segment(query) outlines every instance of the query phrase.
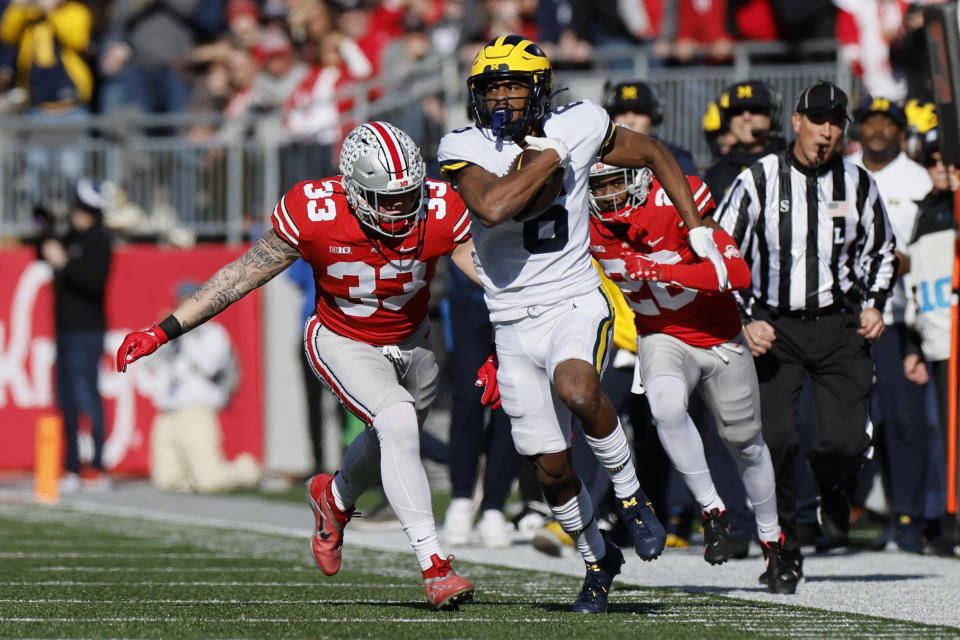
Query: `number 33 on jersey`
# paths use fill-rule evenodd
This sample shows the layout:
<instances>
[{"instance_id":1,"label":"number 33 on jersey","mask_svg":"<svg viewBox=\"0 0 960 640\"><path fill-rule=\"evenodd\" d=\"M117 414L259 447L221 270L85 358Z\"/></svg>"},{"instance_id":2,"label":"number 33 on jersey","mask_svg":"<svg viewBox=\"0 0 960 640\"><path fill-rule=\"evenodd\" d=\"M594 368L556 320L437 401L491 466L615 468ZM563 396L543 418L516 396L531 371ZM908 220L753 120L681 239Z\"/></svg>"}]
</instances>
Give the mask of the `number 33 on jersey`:
<instances>
[{"instance_id":1,"label":"number 33 on jersey","mask_svg":"<svg viewBox=\"0 0 960 640\"><path fill-rule=\"evenodd\" d=\"M297 184L281 198L271 217L273 229L312 266L317 290L317 315L320 322L339 334L374 345L396 344L416 331L428 316L429 281L435 275L437 260L470 239L469 216L461 199L446 182L426 180L424 206L419 223L411 236L394 239L379 235L361 224L350 209L340 176Z\"/></svg>"}]
</instances>

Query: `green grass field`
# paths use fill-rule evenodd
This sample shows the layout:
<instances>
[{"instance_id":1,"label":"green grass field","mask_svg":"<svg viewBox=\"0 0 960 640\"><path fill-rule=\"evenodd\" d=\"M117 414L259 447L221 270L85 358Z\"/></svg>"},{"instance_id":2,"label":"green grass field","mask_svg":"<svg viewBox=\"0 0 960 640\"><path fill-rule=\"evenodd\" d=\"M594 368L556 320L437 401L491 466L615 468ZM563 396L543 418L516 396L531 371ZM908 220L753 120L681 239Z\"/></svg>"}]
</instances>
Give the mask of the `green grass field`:
<instances>
[{"instance_id":1,"label":"green grass field","mask_svg":"<svg viewBox=\"0 0 960 640\"><path fill-rule=\"evenodd\" d=\"M346 548L341 573L326 578L314 565L305 540L268 534L80 512L63 508L10 503L0 506L0 637L9 638L273 638L388 638L392 640L443 638L604 638L719 638L956 637L956 629L661 589L619 586L612 594L610 612L603 616L582 617L567 611L580 586L577 578L459 562L456 567L478 585L475 600L454 612L434 612L428 608L412 554Z\"/></svg>"}]
</instances>

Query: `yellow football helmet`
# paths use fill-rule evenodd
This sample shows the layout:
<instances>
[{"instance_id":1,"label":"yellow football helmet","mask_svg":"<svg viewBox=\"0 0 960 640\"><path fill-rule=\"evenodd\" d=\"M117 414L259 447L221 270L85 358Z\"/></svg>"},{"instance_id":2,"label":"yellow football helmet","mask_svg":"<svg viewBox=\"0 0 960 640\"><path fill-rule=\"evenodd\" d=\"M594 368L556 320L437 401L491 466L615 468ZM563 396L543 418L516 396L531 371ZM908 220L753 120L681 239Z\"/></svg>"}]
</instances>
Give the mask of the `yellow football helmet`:
<instances>
[{"instance_id":1,"label":"yellow football helmet","mask_svg":"<svg viewBox=\"0 0 960 640\"><path fill-rule=\"evenodd\" d=\"M907 102L904 109L909 127L916 130L920 134L924 134L928 131L938 126L938 121L935 104L931 102L923 103L916 99L912 99Z\"/></svg>"},{"instance_id":2,"label":"yellow football helmet","mask_svg":"<svg viewBox=\"0 0 960 640\"><path fill-rule=\"evenodd\" d=\"M934 151L940 151L940 145L936 105L932 102L921 102L916 99L911 99L904 107L905 114L907 119L906 148L907 155L913 160L923 163Z\"/></svg>"},{"instance_id":3,"label":"yellow football helmet","mask_svg":"<svg viewBox=\"0 0 960 640\"><path fill-rule=\"evenodd\" d=\"M497 37L482 48L474 60L467 83L472 114L480 127L491 128L496 137L509 137L517 141L549 113L552 90L552 69L548 58L537 44L519 35L512 34ZM503 79L520 79L529 84L530 90L521 118L512 119L509 107L496 107L492 113L484 100L484 91L490 82Z\"/></svg>"}]
</instances>

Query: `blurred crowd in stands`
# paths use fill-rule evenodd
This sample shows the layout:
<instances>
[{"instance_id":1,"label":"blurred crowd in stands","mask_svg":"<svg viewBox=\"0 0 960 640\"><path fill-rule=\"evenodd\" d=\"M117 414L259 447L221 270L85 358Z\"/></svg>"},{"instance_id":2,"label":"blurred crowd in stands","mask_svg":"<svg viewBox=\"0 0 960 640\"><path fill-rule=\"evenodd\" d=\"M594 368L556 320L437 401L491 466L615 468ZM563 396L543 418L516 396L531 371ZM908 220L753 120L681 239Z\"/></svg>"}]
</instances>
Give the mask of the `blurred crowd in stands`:
<instances>
[{"instance_id":1,"label":"blurred crowd in stands","mask_svg":"<svg viewBox=\"0 0 960 640\"><path fill-rule=\"evenodd\" d=\"M258 131L271 138L282 132L294 138L328 143L338 136L337 116L347 105L335 98L340 88L378 76L396 76L425 56L453 56L467 64L481 45L497 33L518 32L542 44L557 68L596 68L598 60L611 59L611 53L646 44L654 65L716 64L729 61L736 43L746 41L802 41L836 38L842 57L863 80L867 93L893 98L926 97L916 75L903 72L926 64L920 6L900 0L496 0L118 0L94 2L75 0L3 0L0 4L0 88L3 109L58 120L137 107L149 113L219 112L234 120L245 114L275 115L258 124ZM215 128L196 127L190 135L200 140L217 133ZM424 103L425 111L442 109L441 103ZM226 136L244 132L240 125L226 130ZM616 71L618 62L600 66Z\"/></svg>"}]
</instances>

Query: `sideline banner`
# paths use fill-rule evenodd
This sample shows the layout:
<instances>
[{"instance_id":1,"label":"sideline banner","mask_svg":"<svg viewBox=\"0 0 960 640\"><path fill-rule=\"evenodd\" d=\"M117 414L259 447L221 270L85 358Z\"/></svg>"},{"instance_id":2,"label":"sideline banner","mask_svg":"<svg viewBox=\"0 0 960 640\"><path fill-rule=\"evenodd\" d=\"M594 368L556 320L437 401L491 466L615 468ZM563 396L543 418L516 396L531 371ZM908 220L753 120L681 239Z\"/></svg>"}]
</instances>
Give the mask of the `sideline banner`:
<instances>
[{"instance_id":1,"label":"sideline banner","mask_svg":"<svg viewBox=\"0 0 960 640\"><path fill-rule=\"evenodd\" d=\"M148 473L149 435L155 412L152 400L155 384L146 366L134 362L123 375L116 372L114 355L127 332L144 328L166 316L174 306L176 286L188 279L200 284L224 264L238 257L247 247L229 248L222 245L206 245L187 251L148 246L136 246L115 250L106 294L108 327L100 369L99 386L104 405L106 438L103 461L107 470L125 473ZM52 271L45 263L36 261L32 248L0 249L0 433L4 442L0 450L0 470L31 470L34 465L35 424L39 417L56 411L55 366L55 341L53 327ZM240 383L228 407L219 415L224 433L223 447L228 460L245 451L263 460L263 398L260 295L259 289L215 318L229 333L240 368ZM92 455L92 442L85 419L81 418L80 460L88 460Z\"/></svg>"}]
</instances>

